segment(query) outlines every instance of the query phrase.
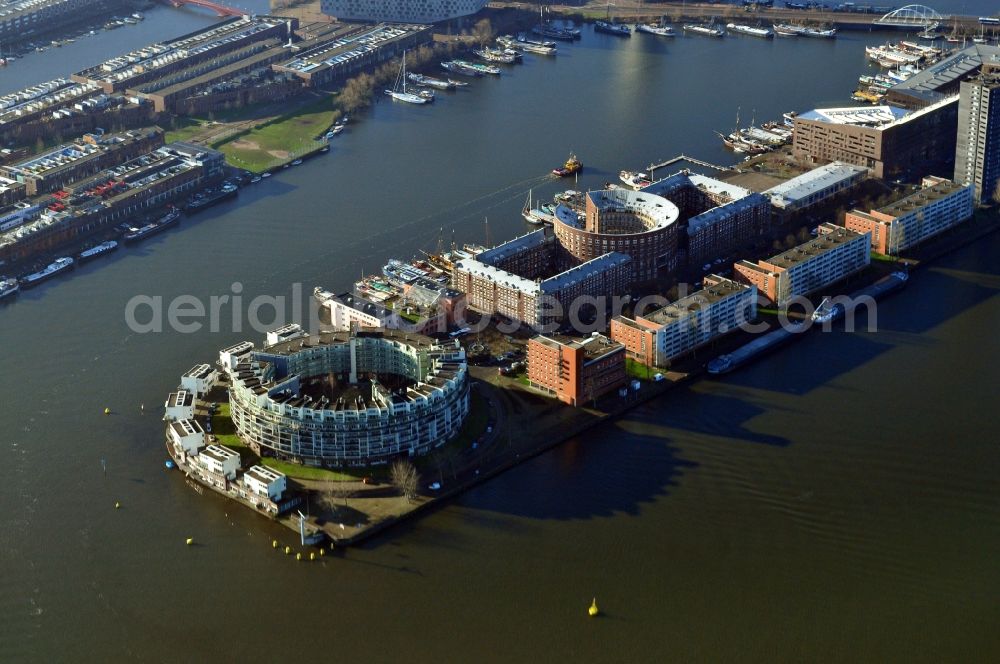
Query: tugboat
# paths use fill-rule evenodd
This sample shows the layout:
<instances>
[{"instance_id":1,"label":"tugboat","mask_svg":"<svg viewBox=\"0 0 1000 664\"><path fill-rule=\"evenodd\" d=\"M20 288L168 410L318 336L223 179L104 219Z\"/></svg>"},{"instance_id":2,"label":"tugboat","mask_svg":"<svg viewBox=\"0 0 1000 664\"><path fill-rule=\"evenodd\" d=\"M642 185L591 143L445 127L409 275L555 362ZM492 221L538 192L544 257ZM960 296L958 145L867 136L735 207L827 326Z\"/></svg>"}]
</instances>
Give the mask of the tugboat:
<instances>
[{"instance_id":1,"label":"tugboat","mask_svg":"<svg viewBox=\"0 0 1000 664\"><path fill-rule=\"evenodd\" d=\"M0 301L2 301L17 294L20 288L20 286L16 278L0 278Z\"/></svg>"},{"instance_id":2,"label":"tugboat","mask_svg":"<svg viewBox=\"0 0 1000 664\"><path fill-rule=\"evenodd\" d=\"M563 167L553 169L552 172L555 176L564 177L572 175L582 170L583 166L579 159L572 152Z\"/></svg>"}]
</instances>

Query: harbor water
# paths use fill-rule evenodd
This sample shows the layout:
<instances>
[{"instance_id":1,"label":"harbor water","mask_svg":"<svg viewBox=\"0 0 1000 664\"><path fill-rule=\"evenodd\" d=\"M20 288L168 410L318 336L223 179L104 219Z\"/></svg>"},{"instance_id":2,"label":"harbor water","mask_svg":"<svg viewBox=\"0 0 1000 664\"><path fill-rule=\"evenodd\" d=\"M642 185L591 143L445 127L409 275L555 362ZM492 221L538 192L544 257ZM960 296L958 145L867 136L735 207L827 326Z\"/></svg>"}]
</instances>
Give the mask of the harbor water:
<instances>
[{"instance_id":1,"label":"harbor water","mask_svg":"<svg viewBox=\"0 0 1000 664\"><path fill-rule=\"evenodd\" d=\"M292 295L296 284L342 289L392 256L409 257L438 243L501 240L527 229L518 213L530 188L536 197L616 179L618 172L681 153L731 164L714 133L755 112L759 122L820 105L845 105L865 61L863 48L893 35L845 32L834 41L616 37L589 31L553 59L537 58L422 107L384 102L353 121L327 154L241 190L238 198L183 220L178 228L91 262L0 307L0 567L0 661L156 661L263 660L278 656L415 661L996 661L999 657L1000 450L995 443L1000 312L1000 237L991 236L915 273L903 290L878 305L878 331L815 333L729 375L694 383L517 467L449 504L364 545L313 563L298 563L270 548L273 537L292 544L293 534L236 505L197 491L164 466L161 405L183 371L250 333L224 325L220 332L137 334L126 326L124 308L133 296ZM151 29L136 45L208 23L205 15L157 8L139 25L116 30L115 39ZM68 71L63 47L0 71L1 92ZM545 175L572 150L586 165L578 183ZM95 61L122 50L95 37L75 42ZM604 617L588 619L587 608L596 596Z\"/></svg>"}]
</instances>

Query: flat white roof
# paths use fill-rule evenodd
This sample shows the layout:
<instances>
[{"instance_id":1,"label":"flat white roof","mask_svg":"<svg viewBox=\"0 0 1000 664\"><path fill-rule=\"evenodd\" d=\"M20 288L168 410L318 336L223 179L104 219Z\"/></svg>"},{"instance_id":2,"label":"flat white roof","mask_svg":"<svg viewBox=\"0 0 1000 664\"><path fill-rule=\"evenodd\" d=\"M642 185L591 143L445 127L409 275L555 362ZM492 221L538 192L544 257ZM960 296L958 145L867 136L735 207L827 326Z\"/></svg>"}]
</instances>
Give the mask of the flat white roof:
<instances>
[{"instance_id":1,"label":"flat white roof","mask_svg":"<svg viewBox=\"0 0 1000 664\"><path fill-rule=\"evenodd\" d=\"M811 170L762 192L773 197L779 197L792 202L805 198L815 193L866 172L865 168L836 161Z\"/></svg>"},{"instance_id":2,"label":"flat white roof","mask_svg":"<svg viewBox=\"0 0 1000 664\"><path fill-rule=\"evenodd\" d=\"M858 106L831 108L817 108L798 115L796 119L821 121L833 124L856 125L874 126L891 123L907 114L905 110L887 105L879 106Z\"/></svg>"},{"instance_id":3,"label":"flat white roof","mask_svg":"<svg viewBox=\"0 0 1000 664\"><path fill-rule=\"evenodd\" d=\"M753 193L748 189L699 174L691 174L687 176L693 184L698 187L715 194L724 194L732 201L738 200Z\"/></svg>"}]
</instances>

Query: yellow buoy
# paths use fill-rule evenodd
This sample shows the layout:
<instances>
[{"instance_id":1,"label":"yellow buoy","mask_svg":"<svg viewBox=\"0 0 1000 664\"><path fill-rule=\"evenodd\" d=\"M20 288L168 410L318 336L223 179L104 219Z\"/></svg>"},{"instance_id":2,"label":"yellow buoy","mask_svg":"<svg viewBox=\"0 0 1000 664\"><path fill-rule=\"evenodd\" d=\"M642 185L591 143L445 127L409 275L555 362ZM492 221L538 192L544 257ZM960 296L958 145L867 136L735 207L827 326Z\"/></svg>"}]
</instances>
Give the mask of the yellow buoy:
<instances>
[{"instance_id":1,"label":"yellow buoy","mask_svg":"<svg viewBox=\"0 0 1000 664\"><path fill-rule=\"evenodd\" d=\"M297 561L301 561L302 560L302 556L301 552L297 553L296 554L296 559Z\"/></svg>"},{"instance_id":2,"label":"yellow buoy","mask_svg":"<svg viewBox=\"0 0 1000 664\"><path fill-rule=\"evenodd\" d=\"M108 415L111 413L111 409L107 407L104 410L104 414L107 415Z\"/></svg>"},{"instance_id":3,"label":"yellow buoy","mask_svg":"<svg viewBox=\"0 0 1000 664\"><path fill-rule=\"evenodd\" d=\"M115 509L119 509L120 507L120 502L116 501L115 504Z\"/></svg>"},{"instance_id":4,"label":"yellow buoy","mask_svg":"<svg viewBox=\"0 0 1000 664\"><path fill-rule=\"evenodd\" d=\"M596 598L594 598L591 605L588 609L589 616L594 617L599 615L599 609L596 603Z\"/></svg>"},{"instance_id":5,"label":"yellow buoy","mask_svg":"<svg viewBox=\"0 0 1000 664\"><path fill-rule=\"evenodd\" d=\"M310 552L309 559L312 561L314 561L316 557L315 552Z\"/></svg>"},{"instance_id":6,"label":"yellow buoy","mask_svg":"<svg viewBox=\"0 0 1000 664\"><path fill-rule=\"evenodd\" d=\"M193 538L189 537L186 540L186 544L188 545L192 545L194 541Z\"/></svg>"},{"instance_id":7,"label":"yellow buoy","mask_svg":"<svg viewBox=\"0 0 1000 664\"><path fill-rule=\"evenodd\" d=\"M272 540L272 548L278 548L279 544L277 540Z\"/></svg>"},{"instance_id":8,"label":"yellow buoy","mask_svg":"<svg viewBox=\"0 0 1000 664\"><path fill-rule=\"evenodd\" d=\"M319 554L320 552L320 556L324 556L325 554L325 549L320 549Z\"/></svg>"},{"instance_id":9,"label":"yellow buoy","mask_svg":"<svg viewBox=\"0 0 1000 664\"><path fill-rule=\"evenodd\" d=\"M287 555L291 553L291 548L290 546L286 546L284 550L284 553Z\"/></svg>"}]
</instances>

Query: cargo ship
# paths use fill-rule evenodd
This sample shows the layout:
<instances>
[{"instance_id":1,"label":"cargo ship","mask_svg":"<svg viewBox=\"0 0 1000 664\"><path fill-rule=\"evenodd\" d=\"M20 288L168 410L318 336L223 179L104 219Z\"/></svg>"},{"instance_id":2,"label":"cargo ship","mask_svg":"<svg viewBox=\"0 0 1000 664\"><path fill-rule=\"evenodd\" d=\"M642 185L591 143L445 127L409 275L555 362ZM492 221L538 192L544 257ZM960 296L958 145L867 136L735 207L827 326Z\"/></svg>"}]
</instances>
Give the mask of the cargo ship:
<instances>
[{"instance_id":1,"label":"cargo ship","mask_svg":"<svg viewBox=\"0 0 1000 664\"><path fill-rule=\"evenodd\" d=\"M721 355L708 363L707 370L709 374L717 375L726 373L743 365L759 355L788 341L796 334L805 330L804 325L799 321L794 321L784 327L771 331L744 345L732 353Z\"/></svg>"},{"instance_id":2,"label":"cargo ship","mask_svg":"<svg viewBox=\"0 0 1000 664\"><path fill-rule=\"evenodd\" d=\"M552 173L560 177L564 177L572 175L581 171L583 166L579 159L575 155L571 153L568 159L562 167L553 169Z\"/></svg>"},{"instance_id":3,"label":"cargo ship","mask_svg":"<svg viewBox=\"0 0 1000 664\"><path fill-rule=\"evenodd\" d=\"M21 286L28 288L36 286L61 273L72 269L75 265L74 259L69 257L60 257L43 269L37 272L27 275L20 280Z\"/></svg>"},{"instance_id":4,"label":"cargo ship","mask_svg":"<svg viewBox=\"0 0 1000 664\"><path fill-rule=\"evenodd\" d=\"M86 250L77 255L77 260L81 263L83 263L103 255L114 251L118 249L119 245L117 241L111 240L97 245Z\"/></svg>"}]
</instances>

